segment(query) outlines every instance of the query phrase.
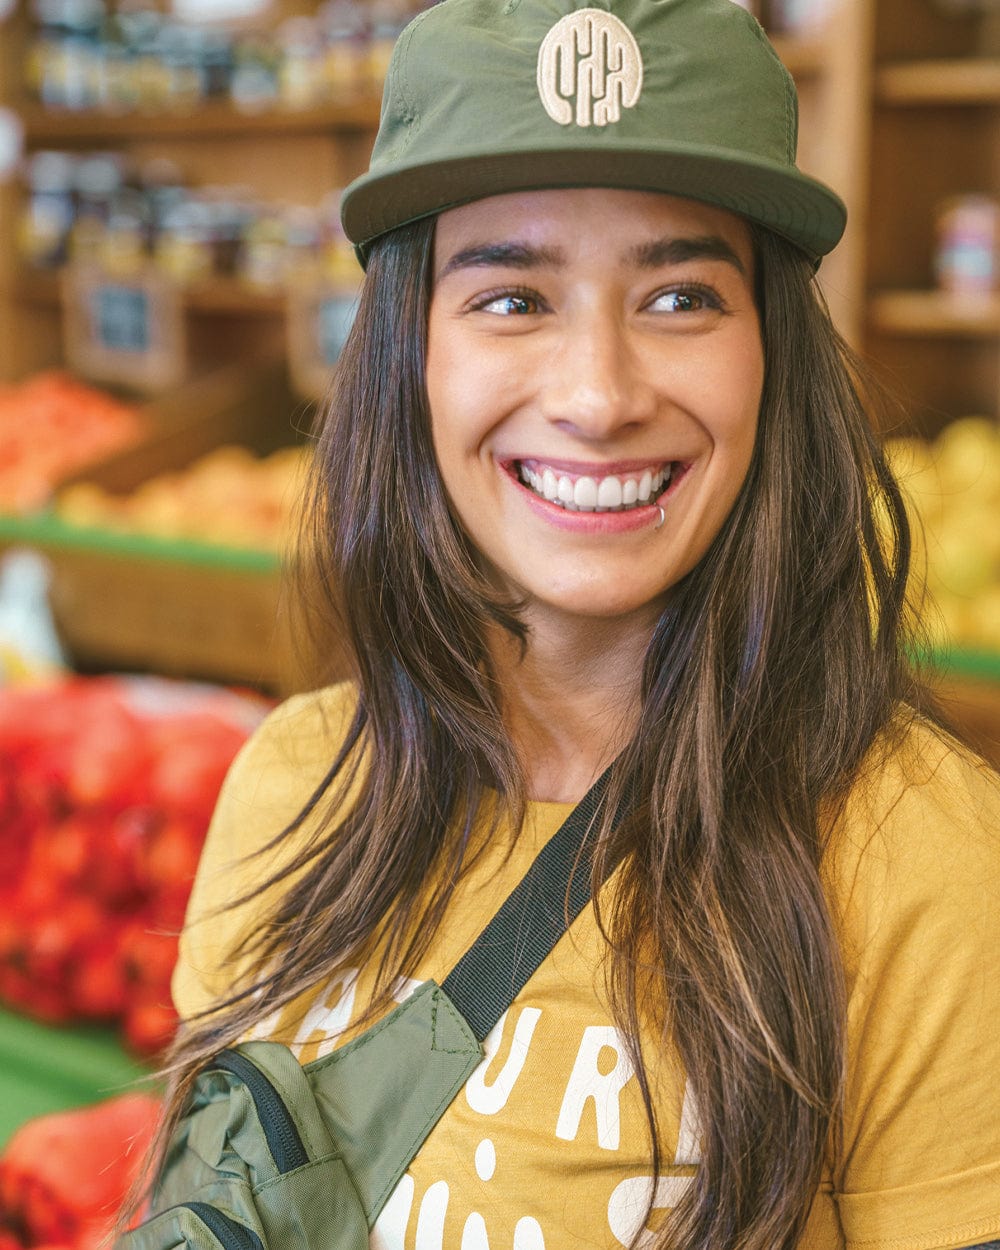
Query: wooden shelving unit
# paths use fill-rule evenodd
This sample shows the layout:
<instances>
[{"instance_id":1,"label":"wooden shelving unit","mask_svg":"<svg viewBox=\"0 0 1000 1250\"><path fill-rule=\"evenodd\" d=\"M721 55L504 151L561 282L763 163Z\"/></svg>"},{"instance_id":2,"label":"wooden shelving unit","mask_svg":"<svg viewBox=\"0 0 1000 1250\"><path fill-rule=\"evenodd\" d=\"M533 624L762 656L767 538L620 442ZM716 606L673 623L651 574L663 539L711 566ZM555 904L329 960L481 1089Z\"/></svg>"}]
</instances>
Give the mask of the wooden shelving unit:
<instances>
[{"instance_id":1,"label":"wooden shelving unit","mask_svg":"<svg viewBox=\"0 0 1000 1250\"><path fill-rule=\"evenodd\" d=\"M774 34L771 41L780 58L801 86L804 83L818 79L825 71L827 63L828 41L820 35L798 36Z\"/></svg>"},{"instance_id":2,"label":"wooden shelving unit","mask_svg":"<svg viewBox=\"0 0 1000 1250\"><path fill-rule=\"evenodd\" d=\"M112 113L95 111L46 110L30 103L16 106L24 124L26 141L33 147L51 145L68 146L134 142L163 139L201 142L238 137L329 135L372 132L378 125L380 102L378 96L372 95L305 109L278 108L254 112L242 111L226 103L210 102L190 111Z\"/></svg>"},{"instance_id":3,"label":"wooden shelving unit","mask_svg":"<svg viewBox=\"0 0 1000 1250\"><path fill-rule=\"evenodd\" d=\"M194 111L122 112L47 110L25 99L22 73L32 32L25 0L0 27L0 105L15 110L22 122L27 153L50 149L73 152L123 150L140 166L162 158L173 163L190 186L232 186L261 203L317 205L364 169L378 122L380 101L374 90L355 98L332 99L320 107L245 112L225 102L208 102ZM115 666L148 663L173 674L258 683L281 694L294 687L293 667L276 652L275 638L284 638L279 578L273 559L260 569L248 561L226 560L224 568L173 552L168 559L148 560L142 550L79 549L55 539L41 545L59 573L61 619L90 622L83 662ZM193 385L178 389L185 398L175 464L150 467L150 476L207 451L202 432L218 428L218 399L208 382L222 372L256 380L264 364L286 357L286 295L282 289L258 288L236 278L213 277L181 291ZM41 369L65 363L61 279L56 271L29 269L17 252L16 237L23 191L13 180L0 188L0 382L19 380ZM249 428L245 412L224 441L245 440L262 452L295 439L311 420L308 402L290 393L287 380L259 396L268 405L272 434ZM214 652L189 636L199 615L219 625ZM151 624L167 604L178 621L175 637ZM131 634L128 613L113 604L125 585L132 589ZM277 0L273 20L303 7L294 0ZM79 596L97 596L89 613ZM262 628L270 613L275 629ZM219 601L213 618L212 595Z\"/></svg>"},{"instance_id":4,"label":"wooden shelving unit","mask_svg":"<svg viewBox=\"0 0 1000 1250\"><path fill-rule=\"evenodd\" d=\"M974 297L933 290L900 290L873 294L870 303L870 320L873 327L882 333L908 337L955 337L990 340L1000 336L1000 294L992 293Z\"/></svg>"},{"instance_id":5,"label":"wooden shelving unit","mask_svg":"<svg viewBox=\"0 0 1000 1250\"><path fill-rule=\"evenodd\" d=\"M264 202L318 205L331 190L346 184L365 167L379 117L380 99L375 91L306 108L277 107L250 112L223 101L209 101L192 110L114 112L46 109L25 98L21 75L32 33L25 2L0 27L0 105L13 109L22 121L27 152L54 149L76 152L123 149L141 163L162 157L176 164L190 185L229 185L242 187ZM0 187L0 383L62 362L63 346L58 279L52 272L26 270L16 251L15 239L23 192L14 182ZM188 336L194 357L191 367L200 372L231 360L254 360L284 351L286 301L282 292L256 288L235 279L214 278L183 292L184 311L197 321L197 332ZM278 0L272 20L302 8L293 0Z\"/></svg>"},{"instance_id":6,"label":"wooden shelving unit","mask_svg":"<svg viewBox=\"0 0 1000 1250\"><path fill-rule=\"evenodd\" d=\"M885 65L878 70L875 81L875 97L880 103L903 106L1000 104L1000 57L971 57L942 60L923 60Z\"/></svg>"},{"instance_id":7,"label":"wooden shelving unit","mask_svg":"<svg viewBox=\"0 0 1000 1250\"><path fill-rule=\"evenodd\" d=\"M951 198L978 194L1000 199L1000 12L950 14L933 0L866 0L873 12L870 194L868 204L868 243L864 282L868 293L863 349L905 404L912 430L933 437L952 421L967 415L1000 415L1000 292L965 297L936 289L935 275L938 223L942 208ZM1000 671L985 660L963 667L961 654L943 667L942 690L949 711L984 751L1000 763ZM983 530L1000 525L1000 517L982 516Z\"/></svg>"},{"instance_id":8,"label":"wooden shelving unit","mask_svg":"<svg viewBox=\"0 0 1000 1250\"><path fill-rule=\"evenodd\" d=\"M184 289L182 297L186 310L195 313L241 316L273 317L283 314L287 298L282 290L257 288L233 278L214 277L196 283ZM23 269L17 272L13 284L13 296L22 304L52 310L61 306L59 275L51 271L37 272Z\"/></svg>"},{"instance_id":9,"label":"wooden shelving unit","mask_svg":"<svg viewBox=\"0 0 1000 1250\"><path fill-rule=\"evenodd\" d=\"M877 24L873 52L872 154L868 260L865 283L870 293L864 346L868 354L902 382L917 428L932 435L950 420L974 412L1000 413L1000 296L958 297L936 290L934 278L937 220L942 207L951 197L976 194L1000 197L1000 19L996 14L950 15L929 0L871 0Z\"/></svg>"}]
</instances>

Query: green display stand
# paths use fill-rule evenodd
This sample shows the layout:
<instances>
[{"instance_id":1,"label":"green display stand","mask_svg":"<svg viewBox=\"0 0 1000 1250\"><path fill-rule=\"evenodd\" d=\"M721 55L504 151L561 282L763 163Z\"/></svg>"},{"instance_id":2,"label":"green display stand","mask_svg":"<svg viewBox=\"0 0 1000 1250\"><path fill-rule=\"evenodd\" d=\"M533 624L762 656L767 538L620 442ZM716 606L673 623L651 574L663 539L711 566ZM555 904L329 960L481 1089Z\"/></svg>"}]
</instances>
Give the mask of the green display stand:
<instances>
[{"instance_id":1,"label":"green display stand","mask_svg":"<svg viewBox=\"0 0 1000 1250\"><path fill-rule=\"evenodd\" d=\"M151 1091L147 1068L127 1054L111 1030L92 1027L51 1027L5 1010L0 1010L0 1150L20 1124L38 1115L93 1103L133 1088Z\"/></svg>"},{"instance_id":2,"label":"green display stand","mask_svg":"<svg viewBox=\"0 0 1000 1250\"><path fill-rule=\"evenodd\" d=\"M935 652L930 658L933 665L938 668L943 675L986 682L1000 682L1000 653L956 648L955 650Z\"/></svg>"}]
</instances>

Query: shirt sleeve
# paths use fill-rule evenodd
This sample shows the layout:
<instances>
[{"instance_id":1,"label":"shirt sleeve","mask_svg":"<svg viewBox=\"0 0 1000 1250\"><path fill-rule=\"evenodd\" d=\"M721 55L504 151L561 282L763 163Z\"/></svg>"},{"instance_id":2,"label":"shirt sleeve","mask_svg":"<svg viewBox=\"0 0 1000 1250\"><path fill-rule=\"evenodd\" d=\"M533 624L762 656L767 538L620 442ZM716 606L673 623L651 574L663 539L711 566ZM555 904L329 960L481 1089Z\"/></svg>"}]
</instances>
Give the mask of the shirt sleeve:
<instances>
[{"instance_id":1,"label":"shirt sleeve","mask_svg":"<svg viewBox=\"0 0 1000 1250\"><path fill-rule=\"evenodd\" d=\"M255 855L296 818L329 769L356 705L352 686L342 686L288 700L269 715L236 756L221 790L208 831L189 902L172 981L173 1002L182 1020L206 1011L231 994L242 970L236 947L258 925L276 900L276 894L257 887L279 867L284 857L293 857L308 832L308 824L273 851Z\"/></svg>"},{"instance_id":2,"label":"shirt sleeve","mask_svg":"<svg viewBox=\"0 0 1000 1250\"><path fill-rule=\"evenodd\" d=\"M841 925L848 993L848 1063L844 1135L834 1170L834 1194L846 1244L852 1250L951 1250L1000 1237L1000 779L981 763L918 724L849 801L831 855L836 920Z\"/></svg>"}]
</instances>

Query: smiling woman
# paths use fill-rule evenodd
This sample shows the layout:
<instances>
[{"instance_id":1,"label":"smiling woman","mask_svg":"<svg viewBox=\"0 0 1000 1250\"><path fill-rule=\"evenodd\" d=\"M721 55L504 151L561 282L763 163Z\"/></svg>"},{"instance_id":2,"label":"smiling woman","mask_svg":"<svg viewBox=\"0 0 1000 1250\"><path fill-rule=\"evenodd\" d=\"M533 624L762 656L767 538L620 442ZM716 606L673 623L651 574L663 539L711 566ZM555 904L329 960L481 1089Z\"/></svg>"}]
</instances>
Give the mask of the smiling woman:
<instances>
[{"instance_id":1,"label":"smiling woman","mask_svg":"<svg viewBox=\"0 0 1000 1250\"><path fill-rule=\"evenodd\" d=\"M909 537L901 498L869 426L861 369L837 336L813 284L816 266L844 229L843 205L794 166L795 90L753 18L729 0L507 0L444 0L407 27L395 51L371 168L346 194L343 218L368 274L320 436L304 526L333 620L348 634L357 680L292 700L274 714L237 761L222 793L191 902L173 993L185 1026L174 1051L152 1220L124 1241L133 1250L230 1245L278 1250L560 1250L584 1246L722 1250L955 1250L1000 1237L1000 1087L995 1080L1000 983L994 971L1000 912L1000 781L945 730L907 663Z\"/></svg>"}]
</instances>

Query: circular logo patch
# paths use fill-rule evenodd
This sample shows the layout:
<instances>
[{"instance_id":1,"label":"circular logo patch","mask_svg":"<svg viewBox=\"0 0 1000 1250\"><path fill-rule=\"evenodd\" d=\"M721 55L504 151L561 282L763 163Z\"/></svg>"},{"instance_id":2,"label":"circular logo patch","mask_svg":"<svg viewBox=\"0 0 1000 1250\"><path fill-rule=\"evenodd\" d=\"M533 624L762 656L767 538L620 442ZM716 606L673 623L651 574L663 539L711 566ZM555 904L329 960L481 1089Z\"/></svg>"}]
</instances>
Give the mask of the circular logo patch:
<instances>
[{"instance_id":1,"label":"circular logo patch","mask_svg":"<svg viewBox=\"0 0 1000 1250\"><path fill-rule=\"evenodd\" d=\"M602 126L619 121L623 108L633 108L640 98L643 78L643 64L640 49L632 33L620 19L607 11L587 8L565 16L548 32L539 49L537 79L539 94L548 116L561 125Z\"/></svg>"}]
</instances>

